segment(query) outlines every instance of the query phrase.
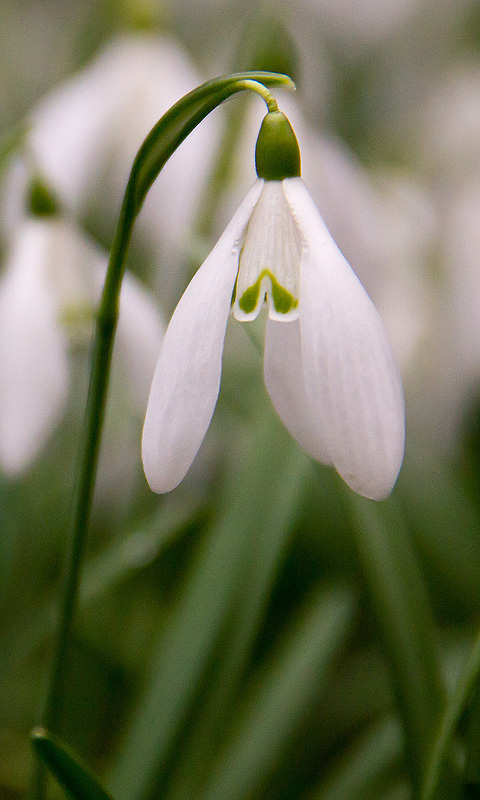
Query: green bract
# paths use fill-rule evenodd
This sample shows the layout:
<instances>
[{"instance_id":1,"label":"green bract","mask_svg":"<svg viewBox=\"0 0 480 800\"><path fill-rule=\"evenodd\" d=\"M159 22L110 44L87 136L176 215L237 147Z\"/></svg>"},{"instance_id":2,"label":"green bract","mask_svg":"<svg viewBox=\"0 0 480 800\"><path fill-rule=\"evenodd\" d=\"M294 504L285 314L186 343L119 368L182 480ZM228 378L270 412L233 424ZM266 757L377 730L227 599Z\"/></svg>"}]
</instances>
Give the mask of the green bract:
<instances>
[{"instance_id":1,"label":"green bract","mask_svg":"<svg viewBox=\"0 0 480 800\"><path fill-rule=\"evenodd\" d=\"M287 117L281 111L271 111L265 116L257 139L255 156L257 173L258 177L270 181L280 181L287 178L298 177L301 173L301 165L300 152L296 136Z\"/></svg>"},{"instance_id":2,"label":"green bract","mask_svg":"<svg viewBox=\"0 0 480 800\"><path fill-rule=\"evenodd\" d=\"M264 277L269 277L271 284L271 294L275 309L279 313L286 314L292 309L297 307L299 301L294 296L277 281L274 275L269 269L265 268L260 274L257 281L243 293L239 300L239 305L242 311L249 313L253 312L257 305L260 293L261 284Z\"/></svg>"}]
</instances>

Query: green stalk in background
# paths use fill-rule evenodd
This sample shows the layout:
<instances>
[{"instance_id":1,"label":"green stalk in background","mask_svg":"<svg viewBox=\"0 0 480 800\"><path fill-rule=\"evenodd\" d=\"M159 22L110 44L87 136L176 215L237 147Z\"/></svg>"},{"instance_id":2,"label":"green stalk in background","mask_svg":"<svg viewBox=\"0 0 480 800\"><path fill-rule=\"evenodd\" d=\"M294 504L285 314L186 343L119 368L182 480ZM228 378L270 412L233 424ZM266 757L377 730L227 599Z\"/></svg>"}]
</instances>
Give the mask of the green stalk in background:
<instances>
[{"instance_id":1,"label":"green stalk in background","mask_svg":"<svg viewBox=\"0 0 480 800\"><path fill-rule=\"evenodd\" d=\"M352 517L352 529L355 533L358 558L373 610L377 620L396 695L399 714L403 724L406 760L415 793L419 795L425 769L430 755L431 743L445 705L445 691L442 677L434 624L426 588L399 508L391 497L381 505L349 492L344 494Z\"/></svg>"}]
</instances>

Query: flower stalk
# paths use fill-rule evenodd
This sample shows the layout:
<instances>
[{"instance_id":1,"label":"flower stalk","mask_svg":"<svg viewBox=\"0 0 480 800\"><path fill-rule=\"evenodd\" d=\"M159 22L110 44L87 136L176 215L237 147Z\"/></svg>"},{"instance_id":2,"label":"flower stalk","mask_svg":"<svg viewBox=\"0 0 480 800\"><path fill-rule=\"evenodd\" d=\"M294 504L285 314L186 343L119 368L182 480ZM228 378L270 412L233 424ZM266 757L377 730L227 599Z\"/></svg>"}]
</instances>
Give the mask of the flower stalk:
<instances>
[{"instance_id":1,"label":"flower stalk","mask_svg":"<svg viewBox=\"0 0 480 800\"><path fill-rule=\"evenodd\" d=\"M276 109L276 102L265 86L282 86L294 89L294 84L287 76L265 72L248 72L226 76L207 82L182 98L156 124L142 145L133 164L113 242L102 296L97 314L83 440L80 453L80 464L75 495L73 521L66 558L61 600L61 609L47 697L41 723L55 734L61 729L64 712L64 691L67 659L92 508L115 334L118 318L120 292L128 249L135 221L150 187L168 159L193 129L215 108L228 97L240 91L251 90L261 94L269 108ZM45 772L39 767L35 773L33 795L39 800L45 795Z\"/></svg>"}]
</instances>

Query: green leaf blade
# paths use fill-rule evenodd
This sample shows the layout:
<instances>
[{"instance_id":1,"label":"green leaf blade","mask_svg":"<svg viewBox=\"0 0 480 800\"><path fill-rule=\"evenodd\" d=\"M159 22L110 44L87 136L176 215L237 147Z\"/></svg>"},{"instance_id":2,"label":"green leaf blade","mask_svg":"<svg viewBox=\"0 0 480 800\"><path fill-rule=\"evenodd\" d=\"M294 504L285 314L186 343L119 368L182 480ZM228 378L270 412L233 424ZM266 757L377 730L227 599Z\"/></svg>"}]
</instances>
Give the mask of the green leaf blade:
<instances>
[{"instance_id":1,"label":"green leaf blade","mask_svg":"<svg viewBox=\"0 0 480 800\"><path fill-rule=\"evenodd\" d=\"M432 738L436 730L445 702L445 694L432 613L422 575L400 509L392 498L379 504L348 492L346 496L352 515L352 523L361 567L391 672L399 710L404 725L406 757L413 785L419 789L430 752Z\"/></svg>"},{"instance_id":2,"label":"green leaf blade","mask_svg":"<svg viewBox=\"0 0 480 800\"><path fill-rule=\"evenodd\" d=\"M59 742L52 737L45 728L34 728L31 737L32 746L36 754L63 787L72 800L112 800L111 796L103 789L87 768L81 765L73 755Z\"/></svg>"}]
</instances>

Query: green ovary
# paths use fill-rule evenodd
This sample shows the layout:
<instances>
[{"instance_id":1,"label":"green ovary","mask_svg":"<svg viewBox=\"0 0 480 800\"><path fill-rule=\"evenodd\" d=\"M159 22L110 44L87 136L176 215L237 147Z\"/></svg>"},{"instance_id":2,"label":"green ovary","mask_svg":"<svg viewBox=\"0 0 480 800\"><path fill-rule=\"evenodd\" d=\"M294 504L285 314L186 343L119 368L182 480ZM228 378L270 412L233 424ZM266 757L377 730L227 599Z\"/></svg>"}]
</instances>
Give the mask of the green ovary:
<instances>
[{"instance_id":1,"label":"green ovary","mask_svg":"<svg viewBox=\"0 0 480 800\"><path fill-rule=\"evenodd\" d=\"M242 311L247 314L253 312L257 305L260 293L261 283L264 277L268 277L271 284L271 296L275 309L278 313L285 314L298 306L298 300L290 292L280 285L269 269L265 268L260 274L257 280L252 286L245 290L239 300L239 306Z\"/></svg>"}]
</instances>

